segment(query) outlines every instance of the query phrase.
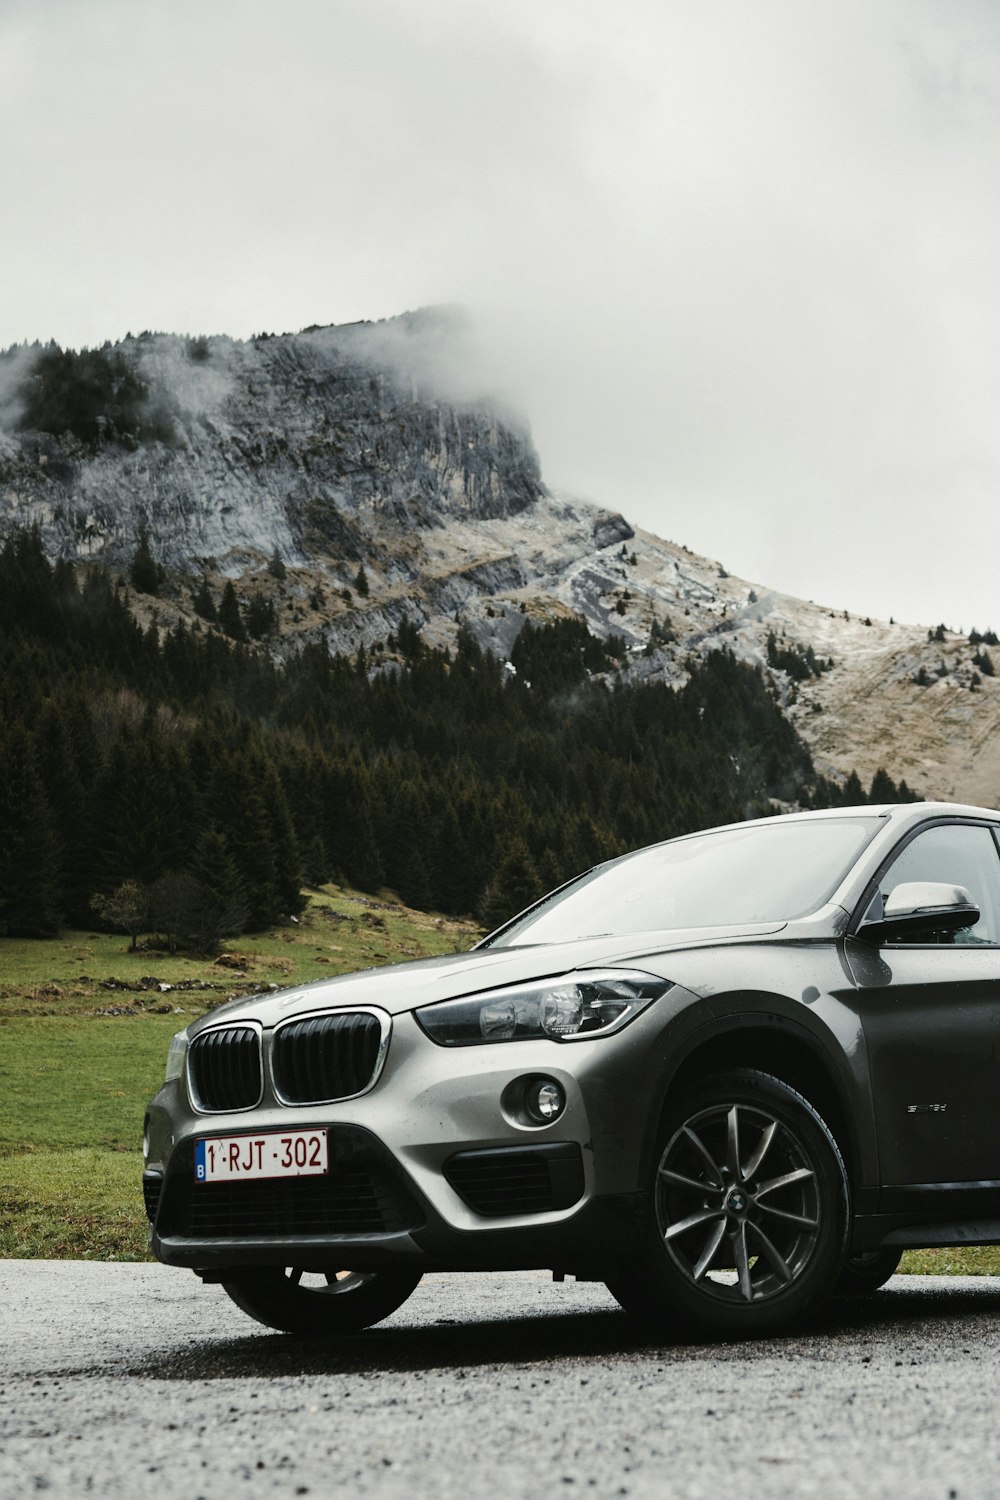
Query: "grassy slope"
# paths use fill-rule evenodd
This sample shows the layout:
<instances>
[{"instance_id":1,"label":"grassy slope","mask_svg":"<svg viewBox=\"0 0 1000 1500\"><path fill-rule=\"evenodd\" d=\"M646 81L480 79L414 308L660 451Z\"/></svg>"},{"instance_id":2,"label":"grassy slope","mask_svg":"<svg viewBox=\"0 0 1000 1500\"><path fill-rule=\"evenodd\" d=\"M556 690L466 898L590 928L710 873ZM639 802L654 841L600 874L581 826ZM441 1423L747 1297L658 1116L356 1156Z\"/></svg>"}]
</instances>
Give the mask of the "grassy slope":
<instances>
[{"instance_id":1,"label":"grassy slope","mask_svg":"<svg viewBox=\"0 0 1000 1500\"><path fill-rule=\"evenodd\" d=\"M478 934L474 928L328 887L313 893L299 926L254 936L216 962L146 952L128 953L125 939L72 932L51 943L0 940L0 1257L146 1258L146 1226L141 1201L141 1134L144 1105L159 1086L170 1036L207 1008L237 994L470 946ZM946 1274L1000 1274L1000 1249L992 1248L913 1252L904 1257L902 1270ZM188 986L163 991L157 985Z\"/></svg>"},{"instance_id":2,"label":"grassy slope","mask_svg":"<svg viewBox=\"0 0 1000 1500\"><path fill-rule=\"evenodd\" d=\"M145 1258L146 1228L141 1199L141 1130L145 1103L159 1087L170 1036L212 1005L268 985L287 985L385 963L469 947L479 934L475 928L328 887L313 893L299 925L248 938L217 962L146 952L128 953L125 938L71 932L52 942L0 940L0 1257Z\"/></svg>"}]
</instances>

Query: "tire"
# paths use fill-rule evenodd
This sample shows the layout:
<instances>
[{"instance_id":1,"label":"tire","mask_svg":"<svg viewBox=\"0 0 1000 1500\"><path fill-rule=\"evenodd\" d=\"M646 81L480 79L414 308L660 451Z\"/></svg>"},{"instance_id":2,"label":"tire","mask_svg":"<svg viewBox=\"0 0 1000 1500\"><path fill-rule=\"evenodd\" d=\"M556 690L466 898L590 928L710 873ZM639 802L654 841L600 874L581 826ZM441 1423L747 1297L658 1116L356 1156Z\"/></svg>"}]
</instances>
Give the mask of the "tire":
<instances>
[{"instance_id":1,"label":"tire","mask_svg":"<svg viewBox=\"0 0 1000 1500\"><path fill-rule=\"evenodd\" d=\"M894 1249L882 1249L849 1256L845 1262L835 1287L837 1293L843 1295L861 1295L873 1293L883 1286L895 1272L902 1257L902 1251Z\"/></svg>"},{"instance_id":2,"label":"tire","mask_svg":"<svg viewBox=\"0 0 1000 1500\"><path fill-rule=\"evenodd\" d=\"M606 1284L625 1309L659 1332L732 1337L765 1336L805 1316L833 1290L844 1264L849 1222L849 1187L844 1162L833 1135L813 1106L790 1086L764 1072L746 1069L704 1078L667 1109L648 1192L648 1210L638 1257Z\"/></svg>"},{"instance_id":3,"label":"tire","mask_svg":"<svg viewBox=\"0 0 1000 1500\"><path fill-rule=\"evenodd\" d=\"M386 1318L406 1301L421 1279L420 1272L396 1269L373 1272L330 1271L317 1274L295 1267L258 1267L222 1284L226 1293L243 1311L262 1324L279 1331L315 1337L332 1337L357 1332Z\"/></svg>"}]
</instances>

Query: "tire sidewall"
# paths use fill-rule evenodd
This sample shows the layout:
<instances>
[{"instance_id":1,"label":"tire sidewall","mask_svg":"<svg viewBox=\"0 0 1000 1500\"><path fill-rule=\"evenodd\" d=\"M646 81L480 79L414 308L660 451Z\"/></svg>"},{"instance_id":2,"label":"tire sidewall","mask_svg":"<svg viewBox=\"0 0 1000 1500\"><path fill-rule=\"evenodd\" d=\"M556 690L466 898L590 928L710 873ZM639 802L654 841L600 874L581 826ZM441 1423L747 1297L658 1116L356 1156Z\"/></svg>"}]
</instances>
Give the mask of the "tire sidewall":
<instances>
[{"instance_id":1,"label":"tire sidewall","mask_svg":"<svg viewBox=\"0 0 1000 1500\"><path fill-rule=\"evenodd\" d=\"M747 1069L708 1076L681 1094L664 1114L651 1180L647 1183L648 1203L638 1260L609 1284L615 1296L629 1310L661 1327L719 1336L744 1337L768 1334L803 1317L831 1293L844 1265L850 1221L849 1185L843 1158L831 1131L813 1106L790 1085L762 1071ZM821 1204L822 1230L805 1266L786 1288L758 1302L725 1301L712 1295L680 1268L665 1245L657 1220L656 1201L657 1176L663 1153L677 1131L702 1110L725 1104L763 1109L789 1128L805 1149L816 1175Z\"/></svg>"},{"instance_id":2,"label":"tire sidewall","mask_svg":"<svg viewBox=\"0 0 1000 1500\"><path fill-rule=\"evenodd\" d=\"M283 1266L260 1267L224 1283L223 1288L232 1301L255 1320L278 1331L304 1336L330 1337L357 1332L386 1318L408 1298L421 1279L421 1272L394 1269L376 1272L356 1286L337 1292L303 1287L295 1284L287 1277Z\"/></svg>"}]
</instances>

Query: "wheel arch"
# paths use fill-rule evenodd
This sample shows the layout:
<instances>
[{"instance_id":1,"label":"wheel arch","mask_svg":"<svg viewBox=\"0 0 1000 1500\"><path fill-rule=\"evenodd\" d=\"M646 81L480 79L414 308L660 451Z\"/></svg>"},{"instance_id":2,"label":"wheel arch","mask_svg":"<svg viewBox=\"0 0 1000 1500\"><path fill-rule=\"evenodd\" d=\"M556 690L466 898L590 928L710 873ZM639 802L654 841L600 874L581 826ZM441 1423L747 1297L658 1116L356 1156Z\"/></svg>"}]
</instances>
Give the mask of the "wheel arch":
<instances>
[{"instance_id":1,"label":"wheel arch","mask_svg":"<svg viewBox=\"0 0 1000 1500\"><path fill-rule=\"evenodd\" d=\"M751 1068L773 1075L800 1093L819 1112L836 1140L845 1163L852 1192L865 1186L864 1151L851 1105L849 1090L821 1042L806 1028L778 1013L729 1016L700 1028L688 1038L682 1050L674 1056L671 1069L663 1079L644 1143L641 1180L648 1181L666 1113L672 1101L687 1085L713 1073Z\"/></svg>"}]
</instances>

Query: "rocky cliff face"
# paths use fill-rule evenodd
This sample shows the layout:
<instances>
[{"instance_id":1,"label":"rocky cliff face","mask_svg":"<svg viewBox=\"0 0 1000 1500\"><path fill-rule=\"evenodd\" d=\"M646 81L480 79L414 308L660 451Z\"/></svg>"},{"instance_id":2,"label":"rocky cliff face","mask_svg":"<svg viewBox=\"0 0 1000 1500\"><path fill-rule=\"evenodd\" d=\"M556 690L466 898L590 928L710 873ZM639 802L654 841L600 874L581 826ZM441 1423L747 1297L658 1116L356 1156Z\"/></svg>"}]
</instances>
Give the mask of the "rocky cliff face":
<instances>
[{"instance_id":1,"label":"rocky cliff face","mask_svg":"<svg viewBox=\"0 0 1000 1500\"><path fill-rule=\"evenodd\" d=\"M623 674L683 682L690 658L725 646L764 669L827 774L857 769L866 783L881 764L926 795L989 803L1000 801L1000 679L976 666L977 646L945 632L931 641L925 628L866 621L731 578L719 564L631 527L621 514L546 490L525 423L468 388L462 319L433 310L388 321L249 340L144 335L84 359L19 348L0 358L0 531L37 524L49 555L125 570L142 528L167 575L158 597L133 595L135 613L164 627L193 619L196 584L218 602L228 580L243 606L267 605L266 646L279 655L306 641L325 641L332 650L369 649L376 664L392 655L386 641L405 619L418 627L429 644L452 645L461 624L503 658L527 619L580 615L597 635L620 637Z\"/></svg>"},{"instance_id":2,"label":"rocky cliff face","mask_svg":"<svg viewBox=\"0 0 1000 1500\"><path fill-rule=\"evenodd\" d=\"M146 528L159 559L178 570L210 564L233 576L276 552L286 563L306 565L405 552L409 534L459 518L503 518L519 513L543 494L538 462L523 424L479 400L446 398L462 329L453 315L413 314L387 324L313 329L294 336L264 337L246 343L151 334L128 340L112 352L140 381L144 395L127 416L90 414L84 394L54 390L49 401L32 403L35 385L96 378L92 368L47 371L40 351L17 351L8 359L6 421L0 453L0 512L5 524L39 524L49 551L70 558L121 563L132 553L140 526ZM112 367L108 364L106 411L116 414ZM48 431L31 430L33 410L43 411ZM160 441L143 438L151 412Z\"/></svg>"}]
</instances>

